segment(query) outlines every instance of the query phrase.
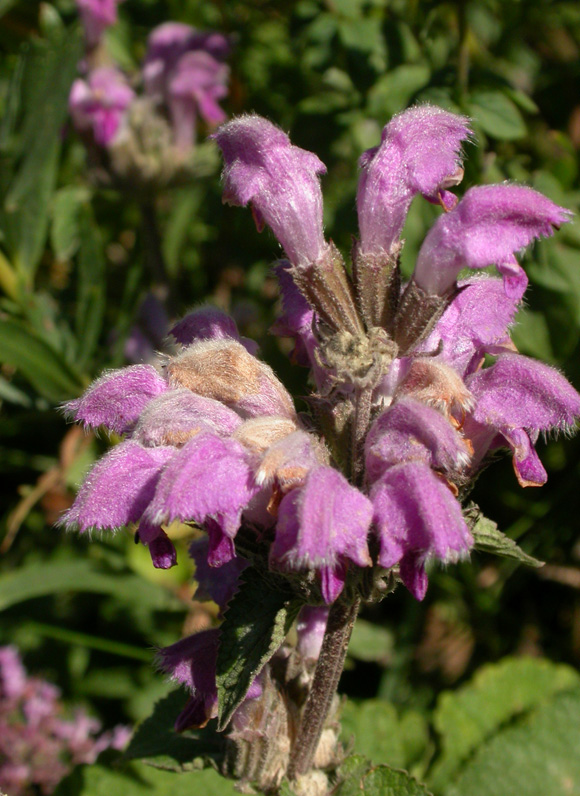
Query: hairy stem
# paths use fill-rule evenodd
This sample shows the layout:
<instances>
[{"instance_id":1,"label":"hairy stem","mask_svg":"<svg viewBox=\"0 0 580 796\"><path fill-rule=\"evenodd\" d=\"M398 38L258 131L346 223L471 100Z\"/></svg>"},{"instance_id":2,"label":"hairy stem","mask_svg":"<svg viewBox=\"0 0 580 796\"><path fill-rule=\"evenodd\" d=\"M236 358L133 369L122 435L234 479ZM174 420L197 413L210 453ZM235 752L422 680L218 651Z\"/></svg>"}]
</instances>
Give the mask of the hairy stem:
<instances>
[{"instance_id":1,"label":"hairy stem","mask_svg":"<svg viewBox=\"0 0 580 796\"><path fill-rule=\"evenodd\" d=\"M295 779L309 771L340 679L352 630L359 608L360 602L358 598L354 603L348 604L336 602L331 606L326 629L310 692L306 702L295 744L291 753L287 776L290 780Z\"/></svg>"},{"instance_id":2,"label":"hairy stem","mask_svg":"<svg viewBox=\"0 0 580 796\"><path fill-rule=\"evenodd\" d=\"M364 442L370 421L372 400L372 390L357 388L355 391L354 408L354 414L352 422L352 432L351 475L353 484L360 485L364 471Z\"/></svg>"}]
</instances>

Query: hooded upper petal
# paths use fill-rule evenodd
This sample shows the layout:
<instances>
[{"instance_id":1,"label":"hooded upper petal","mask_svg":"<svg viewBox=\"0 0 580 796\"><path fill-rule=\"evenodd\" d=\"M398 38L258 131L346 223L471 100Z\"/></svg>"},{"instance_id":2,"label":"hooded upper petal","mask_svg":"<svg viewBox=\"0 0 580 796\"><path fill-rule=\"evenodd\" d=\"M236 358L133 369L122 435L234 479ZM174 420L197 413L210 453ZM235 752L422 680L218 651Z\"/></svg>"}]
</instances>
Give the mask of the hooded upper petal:
<instances>
[{"instance_id":1,"label":"hooded upper petal","mask_svg":"<svg viewBox=\"0 0 580 796\"><path fill-rule=\"evenodd\" d=\"M543 363L518 354L505 353L498 357L496 363L475 373L469 380L469 387L477 402L473 414L474 421L500 429L504 427L534 429L539 431L564 430L572 427L580 414L580 395L558 371Z\"/></svg>"},{"instance_id":2,"label":"hooded upper petal","mask_svg":"<svg viewBox=\"0 0 580 796\"><path fill-rule=\"evenodd\" d=\"M504 287L508 296L517 300L523 295L527 282L525 274L513 255L538 238L551 236L555 228L569 220L569 211L557 205L541 194L529 187L507 184L472 187L452 211L440 217L428 233L420 250L413 278L422 289L429 294L444 295L454 284L459 271L464 267L479 268L495 265L504 277Z\"/></svg>"},{"instance_id":3,"label":"hooded upper petal","mask_svg":"<svg viewBox=\"0 0 580 796\"><path fill-rule=\"evenodd\" d=\"M384 128L380 145L364 153L360 160L361 173L357 196L360 237L360 252L365 253L388 252L400 236L411 201L418 192L427 198L451 206L455 198L445 190L460 182L463 175L460 152L462 141L470 136L469 119L456 115L435 106L422 105L410 108L394 117Z\"/></svg>"},{"instance_id":4,"label":"hooded upper petal","mask_svg":"<svg viewBox=\"0 0 580 796\"><path fill-rule=\"evenodd\" d=\"M62 518L61 523L70 528L78 528L81 532L91 529L118 528L139 520L152 499L161 471L175 453L175 449L171 447L146 448L134 441L128 440L116 446L96 463L85 479L72 506Z\"/></svg>"},{"instance_id":5,"label":"hooded upper petal","mask_svg":"<svg viewBox=\"0 0 580 796\"><path fill-rule=\"evenodd\" d=\"M174 457L163 473L146 516L150 522L157 524L175 520L192 521L202 524L209 518L215 519L226 534L233 538L239 526L242 512L258 489L254 482L243 445L230 438L224 439L207 432L202 432L187 443Z\"/></svg>"},{"instance_id":6,"label":"hooded upper petal","mask_svg":"<svg viewBox=\"0 0 580 796\"><path fill-rule=\"evenodd\" d=\"M259 227L268 224L285 250L287 256L293 265L305 265L317 261L326 249L322 224L322 197L318 176L326 171L324 164L312 153L292 145L287 135L280 129L264 118L256 115L247 115L236 118L219 128L214 137L224 156L224 202L242 206L251 203Z\"/></svg>"},{"instance_id":7,"label":"hooded upper petal","mask_svg":"<svg viewBox=\"0 0 580 796\"><path fill-rule=\"evenodd\" d=\"M102 425L119 434L127 433L135 423L143 410L151 400L165 392L168 388L166 380L150 365L135 365L125 368L106 372L90 386L88 390L79 398L64 405L65 413L89 427L95 428Z\"/></svg>"}]
</instances>

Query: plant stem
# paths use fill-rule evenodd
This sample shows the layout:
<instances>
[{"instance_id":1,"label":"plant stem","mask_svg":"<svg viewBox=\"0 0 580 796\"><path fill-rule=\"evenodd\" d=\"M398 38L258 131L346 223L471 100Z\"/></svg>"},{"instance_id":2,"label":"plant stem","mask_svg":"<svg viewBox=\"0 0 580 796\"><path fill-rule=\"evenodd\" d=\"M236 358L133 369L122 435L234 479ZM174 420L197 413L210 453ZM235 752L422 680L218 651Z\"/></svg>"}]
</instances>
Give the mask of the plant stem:
<instances>
[{"instance_id":1,"label":"plant stem","mask_svg":"<svg viewBox=\"0 0 580 796\"><path fill-rule=\"evenodd\" d=\"M170 316L174 318L177 314L169 278L162 249L162 242L155 205L152 201L144 201L141 206L143 239L144 247L144 258L152 278L152 291L162 303Z\"/></svg>"},{"instance_id":2,"label":"plant stem","mask_svg":"<svg viewBox=\"0 0 580 796\"><path fill-rule=\"evenodd\" d=\"M348 604L336 602L331 606L326 629L310 692L307 699L294 746L291 753L287 776L291 780L309 772L343 669L348 645L361 600L357 599L354 603Z\"/></svg>"},{"instance_id":3,"label":"plant stem","mask_svg":"<svg viewBox=\"0 0 580 796\"><path fill-rule=\"evenodd\" d=\"M466 97L468 90L470 58L469 45L469 36L470 34L467 16L466 0L459 0L458 8L459 46L458 55L457 84L461 98Z\"/></svg>"},{"instance_id":4,"label":"plant stem","mask_svg":"<svg viewBox=\"0 0 580 796\"><path fill-rule=\"evenodd\" d=\"M357 388L355 392L354 407L354 415L352 423L352 430L351 475L353 484L360 485L364 471L364 442L367 433L371 415L372 395L372 389L363 389Z\"/></svg>"}]
</instances>

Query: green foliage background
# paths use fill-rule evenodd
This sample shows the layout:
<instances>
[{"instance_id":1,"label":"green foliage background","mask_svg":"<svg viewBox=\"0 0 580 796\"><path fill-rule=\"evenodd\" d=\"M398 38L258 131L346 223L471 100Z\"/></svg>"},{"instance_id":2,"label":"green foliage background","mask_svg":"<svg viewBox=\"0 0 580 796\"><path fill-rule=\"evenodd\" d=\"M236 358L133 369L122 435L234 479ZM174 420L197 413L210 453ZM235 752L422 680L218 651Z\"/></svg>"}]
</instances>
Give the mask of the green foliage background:
<instances>
[{"instance_id":1,"label":"green foliage background","mask_svg":"<svg viewBox=\"0 0 580 796\"><path fill-rule=\"evenodd\" d=\"M0 470L1 474L0 643L17 642L29 669L55 680L70 700L83 701L108 724L144 719L169 686L151 669L152 649L212 620L211 610L192 601L191 570L181 542L181 566L168 572L152 572L145 550L133 545L130 533L90 540L63 534L53 523L71 501L83 472L110 441L71 431L55 407L76 395L103 369L123 365L126 338L139 320L140 301L159 286L149 266L150 248L138 201L94 185L82 145L67 122L67 97L83 49L73 0L41 4L28 0L0 0ZM413 102L428 101L472 116L477 141L467 146L466 176L459 192L474 184L518 179L578 213L580 201L580 6L555 0L429 2L424 0L183 1L127 0L120 8L120 23L106 35L111 54L126 70L138 69L150 29L168 19L228 32L235 38L228 114L256 111L279 123L299 146L315 151L329 167L324 181L326 233L347 253L356 230L355 199L358 155L378 142L387 119ZM579 441L560 439L540 447L550 478L543 490L520 490L508 461L500 462L483 475L473 497L525 551L549 563L541 570L524 569L509 561L474 553L471 562L434 573L425 603L419 605L402 589L362 616L341 687L355 700L346 710L346 726L356 735L356 752L418 773L437 794L493 794L487 759L516 773L502 793L561 793L546 788L540 772L521 782L509 750L525 744L539 750L557 742L557 727L578 727L579 709L580 622ZM259 339L263 355L293 391L306 393L305 372L289 364L284 343L267 335L275 313L275 285L268 267L280 251L269 231L258 236L248 212L221 205L218 159L208 152L204 177L158 196L156 202L175 315L209 299L233 313L243 334ZM525 255L530 288L513 335L520 351L562 368L576 386L580 386L580 225L577 220ZM417 199L406 224L403 266L409 274L422 238L439 211ZM131 792L127 783L109 784L117 774L97 768L77 775L62 793ZM471 686L451 694L485 665L507 656L545 658L571 668L520 670L521 660L481 671ZM557 749L545 765L558 761L562 793L580 793L580 773ZM504 705L520 679L534 684L534 698ZM461 709L481 719L453 741ZM164 793L163 774L122 774L137 783L150 780ZM507 710L488 722L484 715L494 699ZM490 681L507 673L515 678L494 692ZM231 789L204 771L208 788ZM478 688L484 692L483 705L467 709ZM530 753L526 765L542 766L542 755Z\"/></svg>"}]
</instances>

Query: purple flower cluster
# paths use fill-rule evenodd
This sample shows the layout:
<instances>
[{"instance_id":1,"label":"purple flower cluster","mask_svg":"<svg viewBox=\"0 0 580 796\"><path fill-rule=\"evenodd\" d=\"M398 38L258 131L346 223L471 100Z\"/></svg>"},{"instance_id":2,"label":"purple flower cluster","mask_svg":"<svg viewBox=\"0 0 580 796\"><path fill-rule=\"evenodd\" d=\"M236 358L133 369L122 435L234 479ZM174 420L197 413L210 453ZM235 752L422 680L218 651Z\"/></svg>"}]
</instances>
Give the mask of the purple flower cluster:
<instances>
[{"instance_id":1,"label":"purple flower cluster","mask_svg":"<svg viewBox=\"0 0 580 796\"><path fill-rule=\"evenodd\" d=\"M76 764L92 764L101 752L108 748L123 749L131 734L128 728L119 726L112 731L99 734L101 726L97 720L88 716L80 708L67 718L58 688L42 679L27 676L16 648L12 646L0 647L0 789L11 796L27 796L34 793L49 794Z\"/></svg>"},{"instance_id":2,"label":"purple flower cluster","mask_svg":"<svg viewBox=\"0 0 580 796\"><path fill-rule=\"evenodd\" d=\"M123 72L114 66L102 66L90 53L100 42L104 30L116 22L118 0L76 0L83 21L89 55L84 65L88 70L86 77L77 79L72 87L69 99L69 109L75 127L88 143L107 150L127 125L131 109L137 104L145 107L159 118L167 118L172 134L174 147L180 152L187 154L195 143L197 123L199 118L212 127L222 122L226 117L218 102L226 96L229 70L225 62L230 50L230 43L227 37L217 32L199 32L187 24L169 22L161 25L151 33L141 74L130 80ZM139 97L133 88L141 82L144 96Z\"/></svg>"},{"instance_id":3,"label":"purple flower cluster","mask_svg":"<svg viewBox=\"0 0 580 796\"><path fill-rule=\"evenodd\" d=\"M155 567L175 564L175 550L163 527L176 520L205 529L206 545L192 549L203 590L223 607L235 589L238 575L252 556L300 586L308 604L300 618L302 655L316 657L327 609L345 589L361 591L363 580L374 585L364 599L377 599L396 578L419 600L426 594L428 561L452 562L468 556L474 541L460 504L473 481L497 450L511 450L516 477L523 486L544 484L546 475L534 447L540 432L571 431L580 413L580 396L557 370L517 353L508 335L526 286L526 277L514 254L568 220L569 213L529 187L507 184L471 188L460 201L448 190L462 179L461 143L470 137L468 119L425 104L398 114L385 128L380 146L363 154L357 201L361 239L354 245L352 271L347 270L340 253L323 235L320 176L326 169L316 156L293 145L285 133L260 116L242 116L222 126L214 136L224 155L224 201L251 207L259 230L270 225L287 257L276 265L283 308L274 330L295 340L294 361L310 366L316 391L309 397L312 415L299 415L287 390L226 315L209 307L192 312L171 331L179 350L159 367L140 365L106 373L79 399L68 404L67 413L90 428L104 427L125 437L89 473L63 523L82 532L138 524L138 538L149 547ZM192 702L180 725L202 724L215 713L216 698L214 666L218 633L209 631L170 647L161 654L162 667L192 690ZM402 230L411 201L418 193L444 210L424 240L412 278L402 285L398 261ZM499 272L459 279L463 268L481 269L494 264ZM166 86L164 66L151 70L151 81Z\"/></svg>"}]
</instances>

